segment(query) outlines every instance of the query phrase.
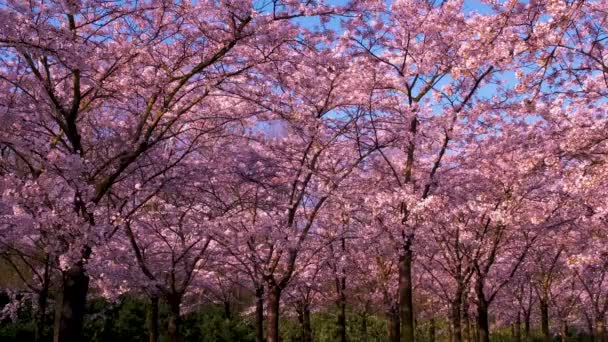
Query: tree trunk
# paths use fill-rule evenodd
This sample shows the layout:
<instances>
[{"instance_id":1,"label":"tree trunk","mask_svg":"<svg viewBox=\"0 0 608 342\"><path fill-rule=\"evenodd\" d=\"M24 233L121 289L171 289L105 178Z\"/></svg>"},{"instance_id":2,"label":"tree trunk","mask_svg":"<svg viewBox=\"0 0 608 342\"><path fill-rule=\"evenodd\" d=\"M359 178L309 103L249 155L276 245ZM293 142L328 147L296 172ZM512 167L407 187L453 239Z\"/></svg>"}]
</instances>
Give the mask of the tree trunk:
<instances>
[{"instance_id":1,"label":"tree trunk","mask_svg":"<svg viewBox=\"0 0 608 342\"><path fill-rule=\"evenodd\" d=\"M337 266L334 267L335 275L336 291L338 296L337 305L338 309L337 324L337 341L342 342L346 342L346 293L345 295L346 287L346 277L344 269L341 266L339 270ZM344 236L342 236L341 241L341 249L343 254L346 253L346 240Z\"/></svg>"},{"instance_id":2,"label":"tree trunk","mask_svg":"<svg viewBox=\"0 0 608 342\"><path fill-rule=\"evenodd\" d=\"M520 312L518 312L517 315L515 324L514 329L514 336L515 342L521 342L521 319Z\"/></svg>"},{"instance_id":3,"label":"tree trunk","mask_svg":"<svg viewBox=\"0 0 608 342\"><path fill-rule=\"evenodd\" d=\"M541 298L540 301L541 324L541 330L543 337L543 341L545 342L549 342L551 341L551 337L549 329L549 319L548 304L548 300L544 298Z\"/></svg>"},{"instance_id":4,"label":"tree trunk","mask_svg":"<svg viewBox=\"0 0 608 342\"><path fill-rule=\"evenodd\" d=\"M484 303L478 303L477 322L479 336L478 342L489 342L489 331L488 312L487 303L483 302Z\"/></svg>"},{"instance_id":5,"label":"tree trunk","mask_svg":"<svg viewBox=\"0 0 608 342\"><path fill-rule=\"evenodd\" d=\"M301 342L312 342L312 333L310 321L310 312L309 305L305 303L299 303L298 314L298 320L300 321L301 329Z\"/></svg>"},{"instance_id":6,"label":"tree trunk","mask_svg":"<svg viewBox=\"0 0 608 342\"><path fill-rule=\"evenodd\" d=\"M393 308L391 308L388 313L388 324L387 326L388 330L389 342L400 342L400 320L398 311Z\"/></svg>"},{"instance_id":7,"label":"tree trunk","mask_svg":"<svg viewBox=\"0 0 608 342\"><path fill-rule=\"evenodd\" d=\"M399 299L401 331L401 342L414 342L414 328L413 295L412 268L412 261L413 257L409 239L404 247L404 255L400 257L399 268Z\"/></svg>"},{"instance_id":8,"label":"tree trunk","mask_svg":"<svg viewBox=\"0 0 608 342\"><path fill-rule=\"evenodd\" d=\"M168 324L168 333L170 342L181 342L182 340L180 331L181 321L180 310L181 300L181 296L176 295L169 298L168 303L170 307L169 317Z\"/></svg>"},{"instance_id":9,"label":"tree trunk","mask_svg":"<svg viewBox=\"0 0 608 342\"><path fill-rule=\"evenodd\" d=\"M310 308L308 304L305 306L304 313L304 342L312 342L312 332L310 316Z\"/></svg>"},{"instance_id":10,"label":"tree trunk","mask_svg":"<svg viewBox=\"0 0 608 342\"><path fill-rule=\"evenodd\" d=\"M461 297L457 295L458 298L453 301L451 305L451 314L450 316L452 328L452 335L451 342L461 342L462 340L461 312Z\"/></svg>"},{"instance_id":11,"label":"tree trunk","mask_svg":"<svg viewBox=\"0 0 608 342\"><path fill-rule=\"evenodd\" d=\"M567 322L563 321L562 320L560 336L561 336L561 342L567 342L568 330Z\"/></svg>"},{"instance_id":12,"label":"tree trunk","mask_svg":"<svg viewBox=\"0 0 608 342\"><path fill-rule=\"evenodd\" d=\"M281 290L278 286L270 284L268 287L267 304L268 315L267 324L266 328L267 342L279 342L279 316L280 302Z\"/></svg>"},{"instance_id":13,"label":"tree trunk","mask_svg":"<svg viewBox=\"0 0 608 342\"><path fill-rule=\"evenodd\" d=\"M339 297L337 305L338 306L337 327L337 340L341 342L346 342L346 298L344 293L342 292Z\"/></svg>"},{"instance_id":14,"label":"tree trunk","mask_svg":"<svg viewBox=\"0 0 608 342\"><path fill-rule=\"evenodd\" d=\"M155 296L150 297L150 301L147 314L148 314L147 320L148 332L148 342L158 342L159 326L158 322L159 306L159 297Z\"/></svg>"},{"instance_id":15,"label":"tree trunk","mask_svg":"<svg viewBox=\"0 0 608 342\"><path fill-rule=\"evenodd\" d=\"M256 342L264 342L264 287L260 286L256 288L255 296L256 294Z\"/></svg>"},{"instance_id":16,"label":"tree trunk","mask_svg":"<svg viewBox=\"0 0 608 342\"><path fill-rule=\"evenodd\" d=\"M472 338L471 333L471 326L469 315L469 311L468 302L466 297L463 297L462 302L462 314L464 329L463 336L465 341L469 342L473 341L470 339Z\"/></svg>"},{"instance_id":17,"label":"tree trunk","mask_svg":"<svg viewBox=\"0 0 608 342\"><path fill-rule=\"evenodd\" d=\"M595 323L595 342L606 342L605 320L603 316L599 316Z\"/></svg>"},{"instance_id":18,"label":"tree trunk","mask_svg":"<svg viewBox=\"0 0 608 342\"><path fill-rule=\"evenodd\" d=\"M592 317L589 315L587 311L583 311L583 313L587 327L588 337L588 342L595 342L595 337L596 339L595 332Z\"/></svg>"},{"instance_id":19,"label":"tree trunk","mask_svg":"<svg viewBox=\"0 0 608 342\"><path fill-rule=\"evenodd\" d=\"M478 276L475 287L477 298L477 325L479 334L478 339L479 342L489 342L489 338L490 334L489 329L488 306L488 302L485 297L484 289L483 288L484 284L482 279Z\"/></svg>"},{"instance_id":20,"label":"tree trunk","mask_svg":"<svg viewBox=\"0 0 608 342\"><path fill-rule=\"evenodd\" d=\"M46 314L48 298L48 289L44 289L39 293L38 300L38 311L36 321L35 341L38 342L43 341L45 336L44 331L46 318Z\"/></svg>"},{"instance_id":21,"label":"tree trunk","mask_svg":"<svg viewBox=\"0 0 608 342\"><path fill-rule=\"evenodd\" d=\"M431 318L429 325L429 341L431 342L435 342L436 337L436 333L435 318Z\"/></svg>"},{"instance_id":22,"label":"tree trunk","mask_svg":"<svg viewBox=\"0 0 608 342\"><path fill-rule=\"evenodd\" d=\"M524 338L526 342L530 342L531 340L530 327L531 329L530 318L530 311L528 311L525 315L524 320L525 318L524 325Z\"/></svg>"},{"instance_id":23,"label":"tree trunk","mask_svg":"<svg viewBox=\"0 0 608 342\"><path fill-rule=\"evenodd\" d=\"M227 300L224 300L223 303L224 313L225 319L230 320L232 317L231 307L231 303Z\"/></svg>"},{"instance_id":24,"label":"tree trunk","mask_svg":"<svg viewBox=\"0 0 608 342\"><path fill-rule=\"evenodd\" d=\"M62 292L60 300L60 305L58 305L55 323L54 342L78 342L83 341L82 333L84 316L86 307L86 297L88 290L89 278L84 269L84 264L81 261L62 274Z\"/></svg>"}]
</instances>

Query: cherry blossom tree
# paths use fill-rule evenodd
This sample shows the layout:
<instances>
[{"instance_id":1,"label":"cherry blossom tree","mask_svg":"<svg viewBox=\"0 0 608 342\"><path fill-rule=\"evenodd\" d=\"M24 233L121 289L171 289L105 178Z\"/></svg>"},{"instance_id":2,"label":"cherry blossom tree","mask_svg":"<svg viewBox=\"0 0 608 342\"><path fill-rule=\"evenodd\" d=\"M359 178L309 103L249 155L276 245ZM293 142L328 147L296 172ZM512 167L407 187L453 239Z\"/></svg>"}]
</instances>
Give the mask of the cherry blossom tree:
<instances>
[{"instance_id":1,"label":"cherry blossom tree","mask_svg":"<svg viewBox=\"0 0 608 342\"><path fill-rule=\"evenodd\" d=\"M423 328L433 340L444 335L436 323L449 322L450 341L489 340L493 329L512 327L515 340L530 339L537 320L545 342L559 333L565 341L569 329L585 330L598 341L605 341L608 310L607 255L608 56L607 1L481 1L473 6L463 0L327 1L248 1L238 0L175 2L34 1L6 0L0 2L0 191L0 255L37 301L37 339L42 338L51 289L58 287L55 341L81 341L87 296L99 295L112 300L131 293L150 298L150 340L158 338L158 302L169 305L168 336L179 342L182 315L209 301L223 304L227 318L252 308L258 341L279 342L279 321L295 317L301 323L303 341L312 341L311 315L323 310L336 311L336 340L347 341L347 314L378 315L386 319L388 340L414 342Z\"/></svg>"},{"instance_id":2,"label":"cherry blossom tree","mask_svg":"<svg viewBox=\"0 0 608 342\"><path fill-rule=\"evenodd\" d=\"M55 230L52 241L58 244L63 272L63 290L57 335L59 339L80 339L85 300L89 283L86 264L95 248L113 228L114 194L137 168L146 168L145 156L162 146L163 141L179 136L191 122L212 126L224 122L209 114L208 100L218 85L245 72L258 63L263 62L284 39L281 32L289 29L288 19L331 10L323 4L309 6L277 2L259 7L242 1L145 4L122 2L109 4L96 2L44 3L36 4L9 0L0 11L3 23L0 41L2 52L2 121L7 123L2 132L2 147L10 150L15 161L26 166L28 174L6 174L8 183L29 188L34 194L30 201L39 201L37 222L46 230Z\"/></svg>"}]
</instances>

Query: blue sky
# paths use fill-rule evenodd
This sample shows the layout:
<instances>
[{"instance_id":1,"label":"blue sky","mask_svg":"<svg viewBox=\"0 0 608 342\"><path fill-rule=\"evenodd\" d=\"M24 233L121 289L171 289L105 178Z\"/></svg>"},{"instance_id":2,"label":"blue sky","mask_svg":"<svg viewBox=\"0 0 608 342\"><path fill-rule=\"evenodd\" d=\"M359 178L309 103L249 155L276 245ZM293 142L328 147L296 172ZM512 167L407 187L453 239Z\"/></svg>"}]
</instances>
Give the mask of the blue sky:
<instances>
[{"instance_id":1,"label":"blue sky","mask_svg":"<svg viewBox=\"0 0 608 342\"><path fill-rule=\"evenodd\" d=\"M491 12L491 8L477 0L464 0L464 7L465 13L476 12L482 14L486 14ZM296 21L302 24L307 27L312 28L320 24L319 19L314 17L308 17L296 19ZM329 27L337 31L340 31L339 19L335 19L330 22ZM327 2L332 5L342 5L347 4L350 0L331 0ZM387 0L390 4L393 0Z\"/></svg>"}]
</instances>

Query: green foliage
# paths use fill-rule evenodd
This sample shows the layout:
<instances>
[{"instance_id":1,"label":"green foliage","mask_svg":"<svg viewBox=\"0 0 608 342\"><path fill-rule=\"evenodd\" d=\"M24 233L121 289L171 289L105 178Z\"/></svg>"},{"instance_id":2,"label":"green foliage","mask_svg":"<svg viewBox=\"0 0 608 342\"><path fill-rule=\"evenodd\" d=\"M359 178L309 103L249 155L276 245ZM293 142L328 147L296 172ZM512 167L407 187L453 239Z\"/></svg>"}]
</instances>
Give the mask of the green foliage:
<instances>
[{"instance_id":1,"label":"green foliage","mask_svg":"<svg viewBox=\"0 0 608 342\"><path fill-rule=\"evenodd\" d=\"M31 304L31 303L27 302L19 308L16 321L12 321L8 318L0 321L0 341L5 342L10 342L33 341L35 337L36 326L34 318L35 313ZM9 302L9 298L5 293L0 293L0 309ZM46 334L50 334L48 330Z\"/></svg>"},{"instance_id":2,"label":"green foliage","mask_svg":"<svg viewBox=\"0 0 608 342\"><path fill-rule=\"evenodd\" d=\"M214 342L244 341L242 342L255 341L255 334L254 329L243 320L239 318L227 318L222 307L209 305L196 312L186 315L183 322L182 333L186 342L187 341Z\"/></svg>"},{"instance_id":3,"label":"green foliage","mask_svg":"<svg viewBox=\"0 0 608 342\"><path fill-rule=\"evenodd\" d=\"M449 322L445 319L440 318L436 318L434 323L435 333L435 341L449 341ZM431 334L431 324L429 320L425 321L417 322L416 329L416 337L417 341L423 342L427 342L432 341Z\"/></svg>"},{"instance_id":4,"label":"green foliage","mask_svg":"<svg viewBox=\"0 0 608 342\"><path fill-rule=\"evenodd\" d=\"M133 296L126 296L114 303L101 299L89 300L84 330L85 340L93 342L148 342L146 315L148 306L147 300ZM221 305L206 305L184 316L181 329L185 342L255 342L255 331L250 323L250 319L227 313ZM353 311L347 311L347 338L349 342L387 342L385 317L377 315L362 315ZM17 320L13 321L6 319L0 322L0 342L14 342L33 341L35 334L34 309L27 303L19 309ZM337 340L337 316L335 311L311 312L311 325L314 342L329 342ZM284 342L298 342L302 340L302 329L297 317L285 314L281 318L281 334ZM168 320L168 307L161 303L159 307L159 341L164 342L168 340L165 334ZM491 342L511 342L515 340L510 326L492 332ZM436 341L447 341L448 321L438 318L435 322ZM424 342L430 341L429 334L430 322L418 322L416 334L419 341ZM580 342L592 341L590 337L571 329L567 341ZM52 316L54 309L49 307L44 342L52 340ZM542 342L540 334L535 329L531 341ZM7 302L7 298L0 297L0 308ZM559 336L554 336L552 341L560 341Z\"/></svg>"},{"instance_id":5,"label":"green foliage","mask_svg":"<svg viewBox=\"0 0 608 342\"><path fill-rule=\"evenodd\" d=\"M8 320L0 321L0 341L6 342L10 342L33 341L35 334L35 324L33 320L18 319L16 322L12 322Z\"/></svg>"},{"instance_id":6,"label":"green foliage","mask_svg":"<svg viewBox=\"0 0 608 342\"><path fill-rule=\"evenodd\" d=\"M490 337L490 342L510 342L515 341L514 332L511 327L506 327L493 331ZM567 341L572 342L590 342L594 339L583 332L576 331L575 329L570 329L567 337ZM545 340L539 330L531 331L530 342L541 342ZM552 342L561 342L561 335L553 335L551 339ZM521 331L522 340L524 340L523 335L523 328Z\"/></svg>"},{"instance_id":7,"label":"green foliage","mask_svg":"<svg viewBox=\"0 0 608 342\"><path fill-rule=\"evenodd\" d=\"M347 312L347 340L353 342L381 342L387 340L386 331L386 324L382 317L374 316L370 316L364 317L353 312ZM331 342L337 340L337 314L332 310L327 312L315 312L311 313L311 327L313 335L313 341L324 342ZM281 319L281 335L285 342L296 342L301 341L302 329L300 324L296 317L284 315Z\"/></svg>"},{"instance_id":8,"label":"green foliage","mask_svg":"<svg viewBox=\"0 0 608 342\"><path fill-rule=\"evenodd\" d=\"M102 342L109 341L115 342L124 341L143 342L147 341L146 320L146 306L145 302L135 297L124 297L116 303L112 303L99 299L89 301L88 314L85 323L84 331L85 339L88 341Z\"/></svg>"},{"instance_id":9,"label":"green foliage","mask_svg":"<svg viewBox=\"0 0 608 342\"><path fill-rule=\"evenodd\" d=\"M87 341L98 342L144 342L148 340L146 316L147 301L134 297L125 297L117 303L109 303L103 300L91 300L88 310L87 320L85 324L85 337ZM241 341L246 342L255 340L254 329L239 317L227 319L222 308L214 305L207 305L194 312L185 315L182 322L181 331L185 342L193 341L202 342ZM163 342L169 340L165 333L168 320L168 307L160 303L159 308L159 340Z\"/></svg>"}]
</instances>

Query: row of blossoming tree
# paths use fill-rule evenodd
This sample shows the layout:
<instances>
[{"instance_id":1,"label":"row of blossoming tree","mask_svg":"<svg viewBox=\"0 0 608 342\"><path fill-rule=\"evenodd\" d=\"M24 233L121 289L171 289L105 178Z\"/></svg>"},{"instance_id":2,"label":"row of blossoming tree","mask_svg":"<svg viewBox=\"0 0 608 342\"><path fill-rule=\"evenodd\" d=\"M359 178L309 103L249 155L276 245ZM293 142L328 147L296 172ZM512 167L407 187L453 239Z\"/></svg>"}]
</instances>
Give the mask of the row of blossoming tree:
<instances>
[{"instance_id":1,"label":"row of blossoming tree","mask_svg":"<svg viewBox=\"0 0 608 342\"><path fill-rule=\"evenodd\" d=\"M517 340L528 338L537 325L546 340L575 328L605 342L608 307L608 167L608 3L604 0L465 1L455 0L336 1L288 0L157 1L1 0L0 13L0 258L15 271L36 306L39 339L48 309L56 307L55 341L81 341L87 300L98 295L111 300L127 293L148 297L153 318L160 302L170 308L167 335L179 342L181 317L204 301L236 304L243 315L251 315L259 341L279 342L279 324L285 316L299 317L304 342L313 340L309 315L322 309L336 313L336 341L346 341L348 314L385 316L390 342L444 339L488 342L494 330L511 326ZM158 339L158 318L150 326L150 342Z\"/></svg>"}]
</instances>

